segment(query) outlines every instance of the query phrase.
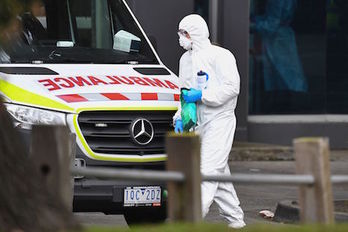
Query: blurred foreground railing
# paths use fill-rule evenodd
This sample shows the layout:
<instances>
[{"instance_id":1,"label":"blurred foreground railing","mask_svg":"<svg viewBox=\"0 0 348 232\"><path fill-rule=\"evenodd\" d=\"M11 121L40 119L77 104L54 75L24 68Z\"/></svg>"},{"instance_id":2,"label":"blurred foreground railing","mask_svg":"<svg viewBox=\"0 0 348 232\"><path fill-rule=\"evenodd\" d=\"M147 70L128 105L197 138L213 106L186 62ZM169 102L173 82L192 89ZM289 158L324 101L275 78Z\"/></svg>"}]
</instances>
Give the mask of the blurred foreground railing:
<instances>
[{"instance_id":1,"label":"blurred foreground railing","mask_svg":"<svg viewBox=\"0 0 348 232\"><path fill-rule=\"evenodd\" d=\"M166 148L168 157L167 164L167 171L153 171L107 168L71 167L71 175L105 179L124 180L135 180L167 182L168 192L168 216L171 221L181 221L196 222L201 221L201 181L226 182L253 184L284 185L294 185L299 186L300 219L304 223L319 223L330 224L334 223L332 188L331 184L341 184L348 183L348 176L342 175L331 176L330 172L329 151L329 143L327 138L302 138L294 140L296 174L240 174L207 176L200 173L200 142L198 137L192 134L180 135L171 134L166 137ZM36 153L46 158L36 160L45 162L36 164L41 167L43 174L49 170L57 177L57 181L51 184L57 185L52 189L71 189L71 183L58 178L65 172L63 167L69 166L68 160L74 160L73 153L75 141L75 136L61 136L62 133L52 133L58 128L52 127L38 127L32 131L39 134L41 138L48 136L59 136L55 139L49 141L55 141L55 145L44 143L45 147L63 148L60 146L69 146L64 150L70 154L70 159L47 158L47 151ZM61 197L71 203L72 197L68 198L62 195ZM32 150L36 151L35 146L42 147L42 144L34 144ZM63 195L69 191L60 191Z\"/></svg>"},{"instance_id":2,"label":"blurred foreground railing","mask_svg":"<svg viewBox=\"0 0 348 232\"><path fill-rule=\"evenodd\" d=\"M139 170L131 169L133 170L114 168L106 168L72 167L71 170L72 175L76 176L93 177L105 179L122 180L133 180L156 181L168 181L185 182L185 177L181 172L165 171L149 171ZM309 175L305 175L267 174L233 174L231 175L222 175L208 176L202 175L202 181L227 182L257 184L292 185L300 185L302 184L307 185L314 184L314 180L313 176ZM348 181L348 175L346 181L344 176L333 176L332 178L341 182Z\"/></svg>"},{"instance_id":3,"label":"blurred foreground railing","mask_svg":"<svg viewBox=\"0 0 348 232\"><path fill-rule=\"evenodd\" d=\"M156 171L148 171L133 169L132 170L115 168L91 168L85 167L81 168L75 167L71 167L71 174L75 176L93 177L105 179L120 180L133 180L156 181L170 181L185 182L185 176L180 172ZM202 175L202 181L223 182L243 183L256 184L279 185L312 185L316 181L312 175L279 174L239 174L235 173L230 175L224 175L208 176ZM331 180L332 184L348 184L348 175L332 175Z\"/></svg>"}]
</instances>

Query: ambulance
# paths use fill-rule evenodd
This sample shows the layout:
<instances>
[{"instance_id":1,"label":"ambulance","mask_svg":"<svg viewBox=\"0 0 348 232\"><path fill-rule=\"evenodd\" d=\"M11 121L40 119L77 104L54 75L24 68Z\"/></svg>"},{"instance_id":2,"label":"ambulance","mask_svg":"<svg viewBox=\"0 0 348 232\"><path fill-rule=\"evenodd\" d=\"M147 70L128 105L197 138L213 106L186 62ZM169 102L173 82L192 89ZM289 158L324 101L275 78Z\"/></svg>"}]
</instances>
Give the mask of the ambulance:
<instances>
[{"instance_id":1,"label":"ambulance","mask_svg":"<svg viewBox=\"0 0 348 232\"><path fill-rule=\"evenodd\" d=\"M0 94L16 126L27 143L30 144L31 130L33 124L66 125L76 136L77 147L75 165L81 167L102 167L136 169L163 170L166 158L164 141L166 133L172 130L172 117L176 111L179 100L178 78L161 61L149 39L130 10L125 1L121 0L35 0L23 8L27 10L16 18L21 25L19 33L1 46L0 73ZM127 223L165 220L166 190L164 183L137 181L112 181L95 178L76 177L74 189L74 212L102 212L106 214L124 214Z\"/></svg>"}]
</instances>

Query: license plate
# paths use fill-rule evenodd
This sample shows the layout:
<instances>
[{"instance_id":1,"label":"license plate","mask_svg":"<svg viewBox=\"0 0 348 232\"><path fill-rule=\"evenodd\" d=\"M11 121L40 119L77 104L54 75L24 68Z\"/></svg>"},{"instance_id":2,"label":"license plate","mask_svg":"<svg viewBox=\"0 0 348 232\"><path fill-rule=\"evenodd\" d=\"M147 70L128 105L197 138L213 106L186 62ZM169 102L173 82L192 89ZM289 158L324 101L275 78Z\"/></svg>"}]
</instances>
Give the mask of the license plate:
<instances>
[{"instance_id":1,"label":"license plate","mask_svg":"<svg viewBox=\"0 0 348 232\"><path fill-rule=\"evenodd\" d=\"M126 207L139 206L161 206L161 188L158 186L150 186L148 187L128 187L124 189L124 206Z\"/></svg>"}]
</instances>

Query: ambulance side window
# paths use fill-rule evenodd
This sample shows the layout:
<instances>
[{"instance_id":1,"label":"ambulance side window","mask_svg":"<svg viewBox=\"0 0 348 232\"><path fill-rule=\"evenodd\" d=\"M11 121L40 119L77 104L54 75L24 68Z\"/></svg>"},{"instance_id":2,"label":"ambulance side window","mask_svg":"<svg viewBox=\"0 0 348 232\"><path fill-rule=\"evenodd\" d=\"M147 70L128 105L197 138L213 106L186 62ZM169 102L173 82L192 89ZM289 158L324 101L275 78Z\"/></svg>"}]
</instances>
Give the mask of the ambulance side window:
<instances>
[{"instance_id":1,"label":"ambulance side window","mask_svg":"<svg viewBox=\"0 0 348 232\"><path fill-rule=\"evenodd\" d=\"M74 34L76 35L75 41L76 45L83 47L87 47L103 49L108 49L112 48L112 40L111 23L109 15L109 9L108 2L104 0L97 1L89 0L75 0L70 2L70 9L72 18L76 21L76 30Z\"/></svg>"},{"instance_id":2,"label":"ambulance side window","mask_svg":"<svg viewBox=\"0 0 348 232\"><path fill-rule=\"evenodd\" d=\"M123 2L119 1L108 0L108 1L110 5L112 18L112 22L114 29L114 35L118 32L122 30L132 34L133 35L139 38L141 42L140 47L140 51L139 53L147 57L148 62L157 62L155 57L143 34L141 32L139 28L132 16L126 8L122 3Z\"/></svg>"},{"instance_id":3,"label":"ambulance side window","mask_svg":"<svg viewBox=\"0 0 348 232\"><path fill-rule=\"evenodd\" d=\"M76 21L76 25L78 38L77 45L80 46L84 47L88 47L91 45L92 41L92 19L90 14L91 8L91 3L90 1L86 1L84 5L85 7L81 9L80 10L76 15L75 17Z\"/></svg>"},{"instance_id":4,"label":"ambulance side window","mask_svg":"<svg viewBox=\"0 0 348 232\"><path fill-rule=\"evenodd\" d=\"M39 41L44 44L55 45L57 40L71 40L71 32L69 28L69 20L67 6L66 1L52 1L46 0L45 3L47 18L46 20L47 24L47 41Z\"/></svg>"}]
</instances>

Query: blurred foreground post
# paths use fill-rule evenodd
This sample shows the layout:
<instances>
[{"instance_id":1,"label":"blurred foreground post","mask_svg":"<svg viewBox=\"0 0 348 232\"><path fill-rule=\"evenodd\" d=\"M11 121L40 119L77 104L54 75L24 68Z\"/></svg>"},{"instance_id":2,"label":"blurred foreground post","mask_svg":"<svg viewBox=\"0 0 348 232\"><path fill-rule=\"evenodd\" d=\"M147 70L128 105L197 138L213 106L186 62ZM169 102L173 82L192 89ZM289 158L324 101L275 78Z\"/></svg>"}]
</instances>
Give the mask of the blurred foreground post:
<instances>
[{"instance_id":1,"label":"blurred foreground post","mask_svg":"<svg viewBox=\"0 0 348 232\"><path fill-rule=\"evenodd\" d=\"M76 134L72 133L70 133L69 136L69 154L70 162L69 166L70 184L70 189L69 193L71 194L70 197L69 201L68 202L69 208L73 213L73 207L74 191L74 187L75 179L73 175L71 175L71 167L75 165L76 151Z\"/></svg>"},{"instance_id":2,"label":"blurred foreground post","mask_svg":"<svg viewBox=\"0 0 348 232\"><path fill-rule=\"evenodd\" d=\"M193 224L202 220L201 209L201 184L200 161L200 142L198 136L191 134L179 135L171 134L166 137L166 149L168 157L167 164L167 170L181 172L185 175L185 182L168 182L168 214L169 218L172 222L177 221L193 222Z\"/></svg>"},{"instance_id":3,"label":"blurred foreground post","mask_svg":"<svg viewBox=\"0 0 348 232\"><path fill-rule=\"evenodd\" d=\"M53 231L66 231L70 229L76 229L78 226L71 211L61 199L56 197L47 187L42 178L35 169L37 161L30 158L27 151L23 146L23 142L20 135L17 130L13 128L13 124L0 99L0 181L1 185L0 192L0 231L23 231L30 232ZM43 150L49 151L43 147L45 147L52 138L48 137L41 137L41 140L37 142ZM59 147L58 149L66 150L66 148ZM43 171L47 171L46 167L43 167ZM63 152L59 151L60 155Z\"/></svg>"},{"instance_id":4,"label":"blurred foreground post","mask_svg":"<svg viewBox=\"0 0 348 232\"><path fill-rule=\"evenodd\" d=\"M47 188L51 195L58 199L63 203L65 208L72 210L73 190L71 183L70 166L72 162L71 156L76 152L72 151L75 149L75 136L71 135L67 127L63 126L34 126L32 132L32 147L30 157L34 161L35 169L40 177L40 181L46 184Z\"/></svg>"},{"instance_id":5,"label":"blurred foreground post","mask_svg":"<svg viewBox=\"0 0 348 232\"><path fill-rule=\"evenodd\" d=\"M312 174L315 180L314 185L306 186L300 186L299 196L300 210L300 216L302 223L315 223L332 224L334 223L333 204L332 188L330 176L331 176L330 170L329 147L329 142L327 138L299 138L294 140L294 144L296 163L296 170L297 174Z\"/></svg>"}]
</instances>

